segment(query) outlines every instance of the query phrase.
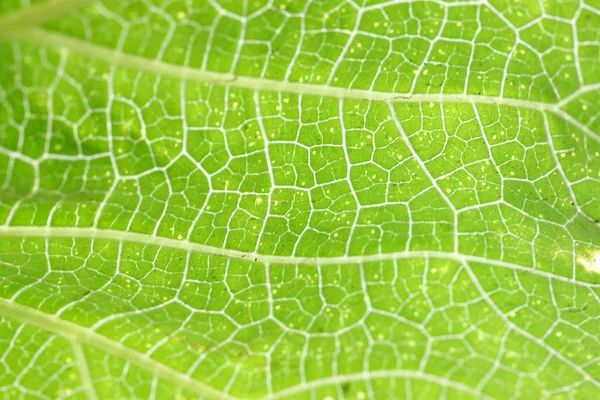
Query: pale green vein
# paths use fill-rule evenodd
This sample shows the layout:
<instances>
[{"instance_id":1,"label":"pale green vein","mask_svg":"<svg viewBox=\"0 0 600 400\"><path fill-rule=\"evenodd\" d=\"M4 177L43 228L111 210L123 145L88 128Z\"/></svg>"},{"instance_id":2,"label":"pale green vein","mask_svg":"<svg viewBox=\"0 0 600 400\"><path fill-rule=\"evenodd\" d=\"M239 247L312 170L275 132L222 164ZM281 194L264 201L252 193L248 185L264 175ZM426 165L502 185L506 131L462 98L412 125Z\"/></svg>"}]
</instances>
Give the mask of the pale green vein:
<instances>
[{"instance_id":1,"label":"pale green vein","mask_svg":"<svg viewBox=\"0 0 600 400\"><path fill-rule=\"evenodd\" d=\"M478 263L530 274L587 288L600 287L600 284L589 283L541 270L504 261L490 259L483 257L450 252L434 251L412 251L336 257L302 257L269 255L252 252L246 252L191 242L187 240L179 240L140 233L90 228L54 227L5 227L0 227L0 237L31 237L54 238L72 238L106 240L113 240L165 247L234 259L247 260L269 264L292 265L329 265L360 264L416 258L434 258L452 260L464 263Z\"/></svg>"},{"instance_id":2,"label":"pale green vein","mask_svg":"<svg viewBox=\"0 0 600 400\"><path fill-rule=\"evenodd\" d=\"M600 382L593 378L586 369L576 364L570 359L565 356L559 351L544 341L535 336L528 331L515 324L511 319L506 317L506 314L500 309L495 301L491 299L489 294L481 285L477 276L467 264L466 267L466 272L475 286L481 297L496 314L505 321L509 328L518 334L526 338L527 340L540 346L550 353L553 356L579 373L584 379L586 381L597 387L600 387Z\"/></svg>"},{"instance_id":3,"label":"pale green vein","mask_svg":"<svg viewBox=\"0 0 600 400\"><path fill-rule=\"evenodd\" d=\"M600 83L594 83L596 84L591 84L583 87L577 90L566 97L557 104L560 108L566 105L577 98L591 92L600 92Z\"/></svg>"},{"instance_id":4,"label":"pale green vein","mask_svg":"<svg viewBox=\"0 0 600 400\"><path fill-rule=\"evenodd\" d=\"M383 370L381 371L373 371L351 374L337 376L320 379L308 382L306 384L293 387L278 392L272 396L267 398L271 400L292 398L290 397L301 394L309 389L313 390L332 385L339 385L348 382L355 382L359 380L388 379L397 379L401 378L419 380L437 384L442 387L456 390L457 391L469 394L479 399L495 399L479 391L462 383L454 382L446 378L433 375L419 371L397 370Z\"/></svg>"},{"instance_id":5,"label":"pale green vein","mask_svg":"<svg viewBox=\"0 0 600 400\"><path fill-rule=\"evenodd\" d=\"M48 1L20 9L16 11L0 16L0 38L14 35L21 31L28 30L35 26L70 13L75 10L95 2L95 0L48 0Z\"/></svg>"},{"instance_id":6,"label":"pale green vein","mask_svg":"<svg viewBox=\"0 0 600 400\"><path fill-rule=\"evenodd\" d=\"M84 357L80 342L87 344L126 361L160 377L178 386L210 399L240 400L240 398L223 393L184 374L154 360L143 354L88 329L32 308L6 300L0 298L0 315L9 318L28 324L64 337L72 342L75 354L79 363L80 357ZM308 382L285 389L273 394L261 397L261 399L268 400L284 399L325 386L360 380L403 378L421 380L438 384L443 387L470 394L483 399L490 399L490 396L483 395L473 388L461 383L420 371L396 370L381 370L352 374L347 374L320 379Z\"/></svg>"},{"instance_id":7,"label":"pale green vein","mask_svg":"<svg viewBox=\"0 0 600 400\"><path fill-rule=\"evenodd\" d=\"M89 372L88 366L84 351L82 346L80 342L73 339L71 342L76 361L79 369L80 373L81 380L87 394L88 400L96 400L98 399L91 376Z\"/></svg>"},{"instance_id":8,"label":"pale green vein","mask_svg":"<svg viewBox=\"0 0 600 400\"><path fill-rule=\"evenodd\" d=\"M382 101L409 103L421 102L434 103L457 103L502 105L544 111L558 111L557 105L536 101L480 95L448 94L402 94L345 88L313 84L279 81L261 78L238 76L228 73L221 73L191 68L150 59L91 43L62 34L39 29L32 29L27 31L15 32L14 39L53 48L61 49L97 60L124 67L179 79L247 89L283 92L328 97L359 100Z\"/></svg>"},{"instance_id":9,"label":"pale green vein","mask_svg":"<svg viewBox=\"0 0 600 400\"><path fill-rule=\"evenodd\" d=\"M78 325L23 305L0 299L0 315L20 321L37 327L64 337L72 341L84 343L99 349L107 353L122 359L170 382L182 388L192 391L197 394L211 399L235 399L237 398L223 393L186 375L150 358L144 354L134 350L105 336L98 334Z\"/></svg>"},{"instance_id":10,"label":"pale green vein","mask_svg":"<svg viewBox=\"0 0 600 400\"><path fill-rule=\"evenodd\" d=\"M275 91L307 95L356 100L381 101L400 103L456 103L506 106L554 113L574 124L588 137L594 141L600 143L600 136L584 125L576 121L560 107L565 104L565 100L558 103L553 103L496 96L465 94L431 94L427 93L403 94L346 88L314 84L280 81L262 78L238 76L228 73L222 73L197 69L145 58L88 42L62 34L38 28L33 28L28 30L16 31L11 35L13 39L52 48L60 49L114 65L178 79L252 90ZM596 85L584 87L566 99L573 100L574 96L596 90Z\"/></svg>"}]
</instances>

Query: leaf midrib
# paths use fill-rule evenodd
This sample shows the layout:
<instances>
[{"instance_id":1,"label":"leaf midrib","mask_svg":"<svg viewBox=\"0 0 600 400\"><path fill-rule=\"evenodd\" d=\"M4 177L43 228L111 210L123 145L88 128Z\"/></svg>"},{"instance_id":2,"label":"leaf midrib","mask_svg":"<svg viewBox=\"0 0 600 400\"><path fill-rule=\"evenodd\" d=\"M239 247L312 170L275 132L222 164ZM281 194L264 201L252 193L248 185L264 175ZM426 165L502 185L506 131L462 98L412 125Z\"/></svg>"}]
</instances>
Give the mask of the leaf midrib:
<instances>
[{"instance_id":1,"label":"leaf midrib","mask_svg":"<svg viewBox=\"0 0 600 400\"><path fill-rule=\"evenodd\" d=\"M579 96L592 91L600 90L600 83L582 87L556 103L496 96L465 94L397 93L347 88L316 84L281 81L264 78L244 76L198 69L151 59L98 45L59 33L40 28L33 28L15 32L10 37L16 40L61 50L113 65L154 74L165 77L249 90L277 92L352 100L378 101L396 103L424 103L488 105L504 106L553 113L574 125L593 141L600 143L600 136L561 108Z\"/></svg>"},{"instance_id":2,"label":"leaf midrib","mask_svg":"<svg viewBox=\"0 0 600 400\"><path fill-rule=\"evenodd\" d=\"M28 324L63 337L71 342L75 349L83 343L103 351L164 379L182 388L211 399L220 400L241 400L242 398L225 393L155 360L144 354L89 329L30 307L0 298L0 315L20 322ZM418 379L435 383L443 387L450 388L484 399L494 399L478 390L465 384L417 370L377 370L360 373L340 375L318 379L290 387L260 398L264 400L282 399L321 387L361 379L394 378L407 378Z\"/></svg>"},{"instance_id":3,"label":"leaf midrib","mask_svg":"<svg viewBox=\"0 0 600 400\"><path fill-rule=\"evenodd\" d=\"M16 11L10 12L4 15L0 15L0 39L15 35L17 32L25 30L69 13L77 9L89 5L97 0L50 0L31 6L24 7Z\"/></svg>"},{"instance_id":4,"label":"leaf midrib","mask_svg":"<svg viewBox=\"0 0 600 400\"><path fill-rule=\"evenodd\" d=\"M326 266L331 265L364 264L415 258L440 259L452 260L463 264L478 263L530 274L587 288L600 287L600 283L596 284L585 282L514 263L477 256L452 252L436 251L407 251L351 256L325 257L306 257L271 255L253 252L247 252L192 242L188 240L180 240L164 237L134 232L92 228L52 227L0 226L0 237L18 237L65 238L99 240L110 240L158 246L209 255L258 262L265 264Z\"/></svg>"},{"instance_id":5,"label":"leaf midrib","mask_svg":"<svg viewBox=\"0 0 600 400\"><path fill-rule=\"evenodd\" d=\"M87 344L142 368L175 384L199 394L206 395L210 398L231 400L237 398L228 395L208 385L204 384L149 357L124 345L76 324L32 308L0 298L0 315L34 326L61 336L72 342L79 342Z\"/></svg>"},{"instance_id":6,"label":"leaf midrib","mask_svg":"<svg viewBox=\"0 0 600 400\"><path fill-rule=\"evenodd\" d=\"M346 99L411 103L455 103L501 105L540 111L552 112L578 128L588 137L600 144L600 136L562 109L566 104L585 93L600 90L600 82L582 87L555 103L496 96L465 94L427 94L395 93L337 87L322 85L280 81L262 78L248 77L202 70L158 61L93 44L69 36L39 28L40 25L95 2L95 0L49 0L43 3L34 5L0 16L0 40L8 38L65 50L114 65L119 65L165 76L232 87L258 90L273 91Z\"/></svg>"},{"instance_id":7,"label":"leaf midrib","mask_svg":"<svg viewBox=\"0 0 600 400\"><path fill-rule=\"evenodd\" d=\"M325 85L284 81L203 70L151 59L95 44L63 34L40 28L33 28L26 31L20 31L15 33L12 38L30 43L63 50L113 65L178 79L252 90L282 92L354 100L381 101L400 103L455 103L501 105L543 111L551 111L558 112L561 105L565 101L558 103L553 103L496 96L465 94L437 94L417 93L413 94L354 89ZM564 100L570 99L572 95Z\"/></svg>"}]
</instances>

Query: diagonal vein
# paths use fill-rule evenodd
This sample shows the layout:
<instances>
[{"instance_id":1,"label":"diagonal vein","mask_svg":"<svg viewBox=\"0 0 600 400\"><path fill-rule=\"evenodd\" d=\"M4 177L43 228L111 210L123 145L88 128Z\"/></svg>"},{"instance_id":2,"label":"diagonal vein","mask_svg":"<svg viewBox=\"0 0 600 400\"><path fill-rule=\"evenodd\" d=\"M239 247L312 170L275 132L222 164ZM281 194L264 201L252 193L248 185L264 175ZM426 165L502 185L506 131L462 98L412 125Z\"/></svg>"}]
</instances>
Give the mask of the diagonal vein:
<instances>
[{"instance_id":1,"label":"diagonal vein","mask_svg":"<svg viewBox=\"0 0 600 400\"><path fill-rule=\"evenodd\" d=\"M88 400L96 400L98 399L91 376L89 371L87 362L83 348L82 344L78 341L72 340L71 342L73 350L80 373L80 377L88 397Z\"/></svg>"},{"instance_id":2,"label":"diagonal vein","mask_svg":"<svg viewBox=\"0 0 600 400\"><path fill-rule=\"evenodd\" d=\"M114 65L183 80L207 83L224 86L245 89L282 92L353 100L384 101L398 103L461 103L466 104L506 106L554 113L573 124L592 140L600 144L600 135L575 119L561 108L578 95L598 90L598 85L590 85L582 88L560 102L556 103L485 95L462 94L424 93L407 94L345 88L326 85L281 81L255 77L239 76L234 74L210 71L173 64L136 55L92 43L59 33L33 27L25 30L17 30L9 34L14 39L51 48L60 49ZM84 2L90 0L67 0L71 2ZM0 17L0 39L3 30Z\"/></svg>"},{"instance_id":3,"label":"diagonal vein","mask_svg":"<svg viewBox=\"0 0 600 400\"><path fill-rule=\"evenodd\" d=\"M0 230L0 237L17 237L74 238L104 240L112 240L173 248L189 252L196 252L209 255L260 262L266 264L295 265L314 265L323 266L327 265L360 264L381 262L415 258L435 258L459 261L465 263L480 263L492 266L535 275L584 287L600 287L600 284L589 283L533 268L500 260L495 260L482 257L451 252L435 251L408 251L367 255L334 257L303 257L270 255L253 252L246 252L175 239L139 233L91 228L51 227L12 227L2 226Z\"/></svg>"},{"instance_id":4,"label":"diagonal vein","mask_svg":"<svg viewBox=\"0 0 600 400\"><path fill-rule=\"evenodd\" d=\"M435 383L442 387L454 389L463 393L471 395L475 398L489 400L495 398L479 391L467 385L458 382L454 382L447 378L437 376L421 371L399 370L384 370L382 371L371 371L359 373L355 373L319 379L286 389L276 393L268 398L270 400L287 399L301 394L309 389L313 390L330 385L341 384L345 382L351 382L359 380L387 379L400 378L419 380Z\"/></svg>"},{"instance_id":5,"label":"diagonal vein","mask_svg":"<svg viewBox=\"0 0 600 400\"><path fill-rule=\"evenodd\" d=\"M34 326L64 337L75 342L85 343L126 361L160 377L180 387L191 391L207 398L232 400L237 398L226 394L167 366L143 354L107 337L94 332L86 328L23 305L0 299L0 315Z\"/></svg>"},{"instance_id":6,"label":"diagonal vein","mask_svg":"<svg viewBox=\"0 0 600 400\"><path fill-rule=\"evenodd\" d=\"M31 28L69 13L77 9L95 2L97 0L50 0L31 6L22 8L17 11L11 12L4 15L0 16L0 39L16 35L19 32L26 31Z\"/></svg>"},{"instance_id":7,"label":"diagonal vein","mask_svg":"<svg viewBox=\"0 0 600 400\"><path fill-rule=\"evenodd\" d=\"M469 265L465 264L466 271L469 277L475 286L481 297L498 316L503 319L507 326L515 332L525 338L532 343L534 343L544 348L549 353L565 364L572 368L583 377L585 381L589 382L596 387L600 387L600 382L592 377L586 369L575 363L571 359L566 357L563 353L547 343L516 324L508 318L507 319L506 315L498 306L482 286L477 276Z\"/></svg>"},{"instance_id":8,"label":"diagonal vein","mask_svg":"<svg viewBox=\"0 0 600 400\"><path fill-rule=\"evenodd\" d=\"M323 85L280 81L262 78L239 76L229 73L224 73L209 71L177 65L124 52L88 42L59 33L37 28L25 31L17 32L13 35L14 39L49 47L61 49L93 59L128 68L184 80L209 83L224 86L248 89L285 92L291 93L357 100L400 102L404 103L427 102L459 103L501 105L544 111L556 111L558 105L545 102L483 95L447 94L403 94L346 88Z\"/></svg>"},{"instance_id":9,"label":"diagonal vein","mask_svg":"<svg viewBox=\"0 0 600 400\"><path fill-rule=\"evenodd\" d=\"M32 308L6 300L0 298L0 315L9 318L31 325L66 338L72 342L78 364L85 360L81 343L97 348L154 374L170 382L207 398L218 400L240 400L240 398L222 392L196 380L118 342L71 322L60 319L54 316ZM467 385L421 371L399 370L378 370L351 374L345 374L319 379L290 387L281 391L259 398L266 400L277 400L295 395L324 386L362 379L404 378L433 382L445 388L450 388L473 395L477 395L484 399L492 398L482 394L475 389ZM84 372L88 373L86 367Z\"/></svg>"}]
</instances>

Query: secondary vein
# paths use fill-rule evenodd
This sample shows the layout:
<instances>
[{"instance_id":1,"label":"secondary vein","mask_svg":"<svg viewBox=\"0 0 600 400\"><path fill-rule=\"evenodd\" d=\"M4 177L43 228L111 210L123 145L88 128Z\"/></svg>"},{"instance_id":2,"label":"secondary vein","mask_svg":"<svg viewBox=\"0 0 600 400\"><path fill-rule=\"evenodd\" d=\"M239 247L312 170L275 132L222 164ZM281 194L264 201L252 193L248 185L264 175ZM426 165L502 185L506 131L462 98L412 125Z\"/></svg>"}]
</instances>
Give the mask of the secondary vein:
<instances>
[{"instance_id":1,"label":"secondary vein","mask_svg":"<svg viewBox=\"0 0 600 400\"><path fill-rule=\"evenodd\" d=\"M452 260L464 263L478 263L530 274L587 288L600 287L600 284L588 283L537 269L500 260L487 259L483 257L450 252L436 251L413 251L351 256L329 257L305 257L270 255L252 252L246 252L164 237L132 232L91 228L55 227L5 227L0 227L0 237L13 237L74 238L98 240L112 240L173 248L189 252L195 252L210 255L259 262L266 264L295 265L316 265L320 266L331 265L358 264L373 263L414 258L434 258Z\"/></svg>"},{"instance_id":2,"label":"secondary vein","mask_svg":"<svg viewBox=\"0 0 600 400\"><path fill-rule=\"evenodd\" d=\"M239 88L268 91L275 91L308 95L356 100L385 101L400 103L416 103L420 102L435 103L458 103L500 105L543 111L558 111L558 105L539 101L505 98L497 96L454 94L405 94L356 89L314 84L273 80L264 78L239 76L233 74L209 71L169 63L158 60L151 60L142 56L126 53L122 51L95 44L66 35L38 28L17 32L13 35L13 39L64 50L93 59L128 68L174 78Z\"/></svg>"},{"instance_id":3,"label":"secondary vein","mask_svg":"<svg viewBox=\"0 0 600 400\"><path fill-rule=\"evenodd\" d=\"M2 299L0 299L0 315L28 324L64 337L70 340L87 344L142 368L180 387L187 389L207 398L227 400L237 399L196 380L153 359L148 356L111 339L71 322L60 319L54 316L26 306Z\"/></svg>"},{"instance_id":4,"label":"secondary vein","mask_svg":"<svg viewBox=\"0 0 600 400\"><path fill-rule=\"evenodd\" d=\"M36 26L52 20L59 17L70 13L80 8L95 2L97 0L50 0L31 6L22 8L16 11L10 12L5 15L0 15L0 39L17 35L21 32L25 32Z\"/></svg>"}]
</instances>

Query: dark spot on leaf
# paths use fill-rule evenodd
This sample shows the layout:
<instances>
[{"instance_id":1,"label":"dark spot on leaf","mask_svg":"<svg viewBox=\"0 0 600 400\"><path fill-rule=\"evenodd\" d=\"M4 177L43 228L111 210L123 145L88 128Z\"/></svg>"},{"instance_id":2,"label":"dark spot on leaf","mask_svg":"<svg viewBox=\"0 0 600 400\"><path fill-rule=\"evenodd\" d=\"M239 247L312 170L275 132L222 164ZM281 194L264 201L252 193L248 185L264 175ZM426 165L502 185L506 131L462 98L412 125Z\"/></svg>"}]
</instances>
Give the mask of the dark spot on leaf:
<instances>
[{"instance_id":1,"label":"dark spot on leaf","mask_svg":"<svg viewBox=\"0 0 600 400\"><path fill-rule=\"evenodd\" d=\"M347 382L342 385L342 390L344 394L348 394L351 388L351 383L349 382Z\"/></svg>"}]
</instances>

